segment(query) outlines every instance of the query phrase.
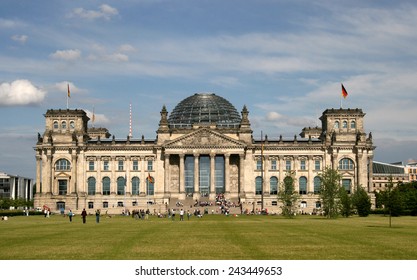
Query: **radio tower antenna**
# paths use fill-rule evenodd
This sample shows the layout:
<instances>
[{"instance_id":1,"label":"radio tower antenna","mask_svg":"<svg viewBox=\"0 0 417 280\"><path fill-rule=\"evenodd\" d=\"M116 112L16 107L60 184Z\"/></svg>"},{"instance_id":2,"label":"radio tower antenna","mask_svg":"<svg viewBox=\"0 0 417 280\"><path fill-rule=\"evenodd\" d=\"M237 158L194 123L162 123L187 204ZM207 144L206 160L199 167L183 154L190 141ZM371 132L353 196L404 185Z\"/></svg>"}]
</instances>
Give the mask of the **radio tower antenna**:
<instances>
[{"instance_id":1,"label":"radio tower antenna","mask_svg":"<svg viewBox=\"0 0 417 280\"><path fill-rule=\"evenodd\" d=\"M130 102L129 109L129 137L132 137L132 106Z\"/></svg>"}]
</instances>

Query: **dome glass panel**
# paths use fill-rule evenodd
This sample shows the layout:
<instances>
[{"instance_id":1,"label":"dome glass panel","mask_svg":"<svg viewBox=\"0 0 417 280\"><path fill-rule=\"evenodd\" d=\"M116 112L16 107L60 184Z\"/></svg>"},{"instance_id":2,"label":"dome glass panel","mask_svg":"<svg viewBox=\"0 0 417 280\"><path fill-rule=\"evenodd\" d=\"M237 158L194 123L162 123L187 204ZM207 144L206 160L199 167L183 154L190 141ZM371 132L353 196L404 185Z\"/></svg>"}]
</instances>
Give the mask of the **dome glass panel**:
<instances>
[{"instance_id":1,"label":"dome glass panel","mask_svg":"<svg viewBox=\"0 0 417 280\"><path fill-rule=\"evenodd\" d=\"M174 109L170 115L168 121L170 128L188 128L195 124L215 124L219 127L225 127L236 128L240 126L241 118L235 107L227 100L213 93L197 93L181 101Z\"/></svg>"}]
</instances>

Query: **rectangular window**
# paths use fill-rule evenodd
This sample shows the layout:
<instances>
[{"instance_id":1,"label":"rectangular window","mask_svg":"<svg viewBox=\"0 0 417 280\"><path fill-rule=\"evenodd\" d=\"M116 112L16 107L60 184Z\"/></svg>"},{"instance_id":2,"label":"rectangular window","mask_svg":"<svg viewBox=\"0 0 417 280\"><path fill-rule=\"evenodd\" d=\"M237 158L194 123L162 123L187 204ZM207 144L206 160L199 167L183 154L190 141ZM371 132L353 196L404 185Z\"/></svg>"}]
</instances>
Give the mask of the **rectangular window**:
<instances>
[{"instance_id":1,"label":"rectangular window","mask_svg":"<svg viewBox=\"0 0 417 280\"><path fill-rule=\"evenodd\" d=\"M342 186L344 187L348 194L350 194L351 190L351 179L342 179Z\"/></svg>"},{"instance_id":2,"label":"rectangular window","mask_svg":"<svg viewBox=\"0 0 417 280\"><path fill-rule=\"evenodd\" d=\"M320 170L321 168L320 160L315 160L315 170Z\"/></svg>"},{"instance_id":3,"label":"rectangular window","mask_svg":"<svg viewBox=\"0 0 417 280\"><path fill-rule=\"evenodd\" d=\"M291 160L286 160L286 170L291 170Z\"/></svg>"},{"instance_id":4,"label":"rectangular window","mask_svg":"<svg viewBox=\"0 0 417 280\"><path fill-rule=\"evenodd\" d=\"M124 161L123 160L119 160L118 163L118 171L123 171L124 169Z\"/></svg>"},{"instance_id":5,"label":"rectangular window","mask_svg":"<svg viewBox=\"0 0 417 280\"><path fill-rule=\"evenodd\" d=\"M94 207L94 202L88 202L88 209L93 209Z\"/></svg>"},{"instance_id":6,"label":"rectangular window","mask_svg":"<svg viewBox=\"0 0 417 280\"><path fill-rule=\"evenodd\" d=\"M109 169L109 160L108 162L107 160L103 162L103 169L104 171L108 171Z\"/></svg>"},{"instance_id":7,"label":"rectangular window","mask_svg":"<svg viewBox=\"0 0 417 280\"><path fill-rule=\"evenodd\" d=\"M256 163L256 170L261 170L262 168L262 162L259 158Z\"/></svg>"},{"instance_id":8,"label":"rectangular window","mask_svg":"<svg viewBox=\"0 0 417 280\"><path fill-rule=\"evenodd\" d=\"M67 193L67 180L58 180L59 195L66 195Z\"/></svg>"},{"instance_id":9,"label":"rectangular window","mask_svg":"<svg viewBox=\"0 0 417 280\"><path fill-rule=\"evenodd\" d=\"M133 163L133 170L135 171L139 170L139 165L137 160L134 160Z\"/></svg>"},{"instance_id":10,"label":"rectangular window","mask_svg":"<svg viewBox=\"0 0 417 280\"><path fill-rule=\"evenodd\" d=\"M277 161L275 160L271 160L271 170L277 170Z\"/></svg>"},{"instance_id":11,"label":"rectangular window","mask_svg":"<svg viewBox=\"0 0 417 280\"><path fill-rule=\"evenodd\" d=\"M94 161L89 161L89 171L94 171Z\"/></svg>"},{"instance_id":12,"label":"rectangular window","mask_svg":"<svg viewBox=\"0 0 417 280\"><path fill-rule=\"evenodd\" d=\"M305 160L301 160L300 163L300 169L302 170L306 170L306 161Z\"/></svg>"},{"instance_id":13,"label":"rectangular window","mask_svg":"<svg viewBox=\"0 0 417 280\"><path fill-rule=\"evenodd\" d=\"M153 169L153 161L152 160L148 160L147 163L147 169L148 171L152 171Z\"/></svg>"},{"instance_id":14,"label":"rectangular window","mask_svg":"<svg viewBox=\"0 0 417 280\"><path fill-rule=\"evenodd\" d=\"M108 202L103 202L103 208L108 208Z\"/></svg>"}]
</instances>

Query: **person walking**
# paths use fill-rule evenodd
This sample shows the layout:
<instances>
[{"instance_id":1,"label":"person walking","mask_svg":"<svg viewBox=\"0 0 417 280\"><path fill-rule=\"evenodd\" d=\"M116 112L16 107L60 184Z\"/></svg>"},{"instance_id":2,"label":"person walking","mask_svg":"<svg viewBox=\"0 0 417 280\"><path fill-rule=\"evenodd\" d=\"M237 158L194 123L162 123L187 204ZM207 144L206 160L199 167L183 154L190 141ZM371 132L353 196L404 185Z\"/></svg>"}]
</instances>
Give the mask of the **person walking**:
<instances>
[{"instance_id":1,"label":"person walking","mask_svg":"<svg viewBox=\"0 0 417 280\"><path fill-rule=\"evenodd\" d=\"M96 216L96 223L99 223L100 221L100 211L101 210L97 209L95 214Z\"/></svg>"},{"instance_id":2,"label":"person walking","mask_svg":"<svg viewBox=\"0 0 417 280\"><path fill-rule=\"evenodd\" d=\"M84 208L81 214L84 225L86 223L86 219L87 213L85 209L86 208Z\"/></svg>"},{"instance_id":3,"label":"person walking","mask_svg":"<svg viewBox=\"0 0 417 280\"><path fill-rule=\"evenodd\" d=\"M73 213L71 209L70 208L68 215L70 223L71 222L72 222Z\"/></svg>"},{"instance_id":4,"label":"person walking","mask_svg":"<svg viewBox=\"0 0 417 280\"><path fill-rule=\"evenodd\" d=\"M172 221L176 220L175 219L175 209L172 209L172 211L171 216L172 214L171 218L172 216Z\"/></svg>"}]
</instances>

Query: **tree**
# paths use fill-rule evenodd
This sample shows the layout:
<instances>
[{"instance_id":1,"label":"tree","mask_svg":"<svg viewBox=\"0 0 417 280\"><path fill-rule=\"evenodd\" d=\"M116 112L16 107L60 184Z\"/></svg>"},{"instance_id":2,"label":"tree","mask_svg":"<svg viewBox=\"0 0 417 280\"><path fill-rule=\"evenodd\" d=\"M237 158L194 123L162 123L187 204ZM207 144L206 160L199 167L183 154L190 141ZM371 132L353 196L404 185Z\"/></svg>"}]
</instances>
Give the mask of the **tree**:
<instances>
[{"instance_id":1,"label":"tree","mask_svg":"<svg viewBox=\"0 0 417 280\"><path fill-rule=\"evenodd\" d=\"M320 197L325 216L328 218L337 218L339 210L340 200L340 191L341 187L340 183L341 179L341 176L338 171L331 168L330 167L326 167L320 176L321 181L320 190Z\"/></svg>"},{"instance_id":2,"label":"tree","mask_svg":"<svg viewBox=\"0 0 417 280\"><path fill-rule=\"evenodd\" d=\"M282 207L281 205L283 215L290 218L294 217L294 213L296 213L297 201L299 199L299 195L295 190L295 184L294 173L289 173L287 172L286 176L284 179L282 187L278 193L278 200L282 202Z\"/></svg>"},{"instance_id":3,"label":"tree","mask_svg":"<svg viewBox=\"0 0 417 280\"><path fill-rule=\"evenodd\" d=\"M352 205L352 201L351 197L345 189L344 187L340 188L339 198L340 200L340 214L345 217L349 217L352 213L352 209L353 209Z\"/></svg>"},{"instance_id":4,"label":"tree","mask_svg":"<svg viewBox=\"0 0 417 280\"><path fill-rule=\"evenodd\" d=\"M371 207L372 205L371 200L364 188L362 186L358 186L355 191L352 197L353 206L357 211L358 215L361 217L365 217L369 215L371 211Z\"/></svg>"}]
</instances>

